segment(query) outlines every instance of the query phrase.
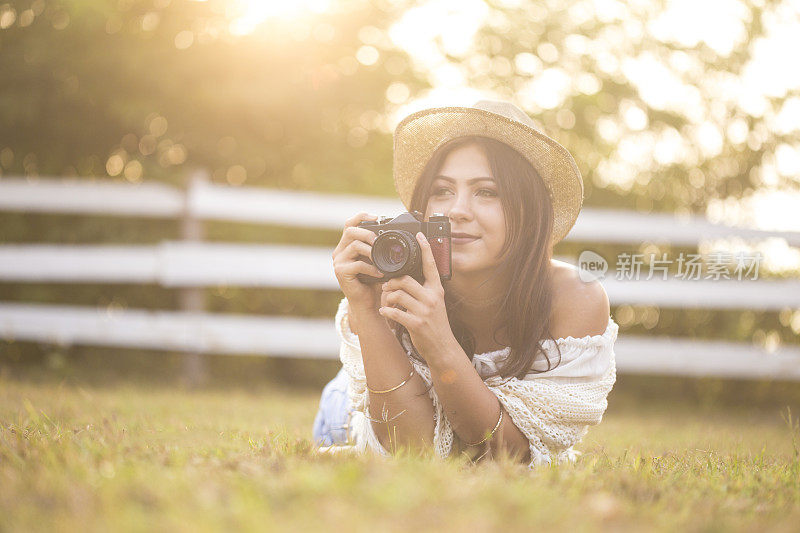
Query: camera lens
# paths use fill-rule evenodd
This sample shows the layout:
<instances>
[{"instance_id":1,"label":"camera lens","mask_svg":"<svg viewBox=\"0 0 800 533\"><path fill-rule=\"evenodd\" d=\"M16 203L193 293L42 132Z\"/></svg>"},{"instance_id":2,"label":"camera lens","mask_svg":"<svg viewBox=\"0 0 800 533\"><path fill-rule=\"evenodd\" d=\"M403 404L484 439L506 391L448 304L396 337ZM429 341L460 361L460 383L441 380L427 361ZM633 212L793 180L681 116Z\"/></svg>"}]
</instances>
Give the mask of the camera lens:
<instances>
[{"instance_id":1,"label":"camera lens","mask_svg":"<svg viewBox=\"0 0 800 533\"><path fill-rule=\"evenodd\" d=\"M412 270L418 262L419 254L419 247L414 238L408 231L390 230L379 235L373 243L372 252L372 259L375 266L384 273L404 273Z\"/></svg>"},{"instance_id":2,"label":"camera lens","mask_svg":"<svg viewBox=\"0 0 800 533\"><path fill-rule=\"evenodd\" d=\"M405 249L402 245L396 243L391 245L388 256L389 261L393 264L402 264L404 261L406 256Z\"/></svg>"}]
</instances>

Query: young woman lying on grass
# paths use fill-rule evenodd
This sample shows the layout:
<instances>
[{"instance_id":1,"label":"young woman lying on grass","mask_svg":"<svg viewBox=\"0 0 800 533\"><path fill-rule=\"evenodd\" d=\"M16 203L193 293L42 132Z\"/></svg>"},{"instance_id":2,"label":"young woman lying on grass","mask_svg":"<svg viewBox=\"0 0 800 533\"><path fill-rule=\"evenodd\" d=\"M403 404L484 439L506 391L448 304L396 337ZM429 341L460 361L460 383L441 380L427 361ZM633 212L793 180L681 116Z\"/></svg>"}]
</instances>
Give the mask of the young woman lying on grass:
<instances>
[{"instance_id":1,"label":"young woman lying on grass","mask_svg":"<svg viewBox=\"0 0 800 533\"><path fill-rule=\"evenodd\" d=\"M526 113L506 102L482 101L469 108L433 108L414 113L399 123L394 136L394 181L401 199L409 211L420 211L426 221L434 212L448 216L452 233L452 278L442 281L430 246L422 232L415 235L421 251L424 283L407 275L372 284L360 281L358 274L381 278L383 274L369 259L376 234L358 224L378 217L361 213L348 220L333 256L334 270L344 295L335 318L340 337L342 370L324 389L313 435L322 450L372 451L387 456L401 447L433 449L439 458L464 453L474 460L506 453L533 467L542 463L573 461L578 453L573 449L589 428L601 421L616 374L613 346L619 329L611 317L607 295L599 281L584 281L574 266L552 259L552 249L572 228L582 205L583 187L580 173L568 151L538 130Z\"/></svg>"}]
</instances>

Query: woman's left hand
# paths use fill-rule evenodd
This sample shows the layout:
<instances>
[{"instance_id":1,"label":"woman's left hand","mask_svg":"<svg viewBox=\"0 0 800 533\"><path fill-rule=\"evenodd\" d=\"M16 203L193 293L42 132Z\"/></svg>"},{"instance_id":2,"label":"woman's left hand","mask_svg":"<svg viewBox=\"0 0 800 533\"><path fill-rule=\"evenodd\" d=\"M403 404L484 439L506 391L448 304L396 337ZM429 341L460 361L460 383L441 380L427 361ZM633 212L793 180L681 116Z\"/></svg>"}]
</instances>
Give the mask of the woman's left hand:
<instances>
[{"instance_id":1,"label":"woman's left hand","mask_svg":"<svg viewBox=\"0 0 800 533\"><path fill-rule=\"evenodd\" d=\"M421 355L429 362L447 351L456 341L450 326L445 305L444 290L431 248L424 234L418 232L416 237L422 251L424 285L408 275L392 279L382 284L383 292L379 314L404 326L408 331L413 344Z\"/></svg>"}]
</instances>

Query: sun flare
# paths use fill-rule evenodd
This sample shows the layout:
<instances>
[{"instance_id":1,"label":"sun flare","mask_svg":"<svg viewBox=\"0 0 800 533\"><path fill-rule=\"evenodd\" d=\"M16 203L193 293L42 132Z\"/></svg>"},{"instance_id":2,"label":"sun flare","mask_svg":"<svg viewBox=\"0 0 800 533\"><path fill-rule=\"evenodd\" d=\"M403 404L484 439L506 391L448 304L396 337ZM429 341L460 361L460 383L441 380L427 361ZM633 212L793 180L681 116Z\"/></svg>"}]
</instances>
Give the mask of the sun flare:
<instances>
[{"instance_id":1,"label":"sun flare","mask_svg":"<svg viewBox=\"0 0 800 533\"><path fill-rule=\"evenodd\" d=\"M230 26L230 32L236 35L246 35L251 33L262 23L271 18L294 19L309 14L321 13L327 11L331 4L331 0L294 0L289 2L277 0L233 0L231 10L233 14Z\"/></svg>"}]
</instances>

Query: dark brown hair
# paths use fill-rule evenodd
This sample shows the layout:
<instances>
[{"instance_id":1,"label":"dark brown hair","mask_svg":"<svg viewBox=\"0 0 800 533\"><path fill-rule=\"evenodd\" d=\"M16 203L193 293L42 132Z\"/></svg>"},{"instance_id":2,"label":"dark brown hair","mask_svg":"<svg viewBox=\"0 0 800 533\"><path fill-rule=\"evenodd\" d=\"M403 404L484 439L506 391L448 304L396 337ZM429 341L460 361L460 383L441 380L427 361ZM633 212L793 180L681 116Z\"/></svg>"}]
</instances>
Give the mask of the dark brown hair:
<instances>
[{"instance_id":1,"label":"dark brown hair","mask_svg":"<svg viewBox=\"0 0 800 533\"><path fill-rule=\"evenodd\" d=\"M542 346L541 341L546 338L554 340L550 332L550 318L553 294L550 269L552 254L550 242L553 225L553 210L549 191L533 165L518 152L504 143L487 137L470 136L456 138L446 143L437 150L428 162L416 186L410 208L425 213L433 181L449 153L455 148L473 144L478 145L485 153L496 181L506 220L506 240L500 253L502 260L495 273L510 282L492 303L499 304L499 311L493 322L506 330L508 341L504 343L497 340L500 329L493 331L494 342L510 346L509 357L498 361L496 375L506 378L516 377L522 379L527 373L539 372L532 367L539 353L547 362L547 372L555 367ZM475 346L474 335L458 319L461 302L455 295L449 293L445 282L445 300L448 316L453 334L471 361ZM398 323L396 333L400 343L407 329ZM424 361L412 345L411 356L420 362ZM558 348L559 362L562 354Z\"/></svg>"}]
</instances>

